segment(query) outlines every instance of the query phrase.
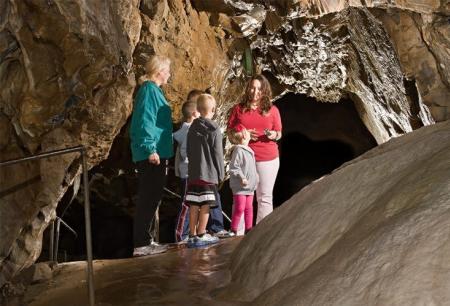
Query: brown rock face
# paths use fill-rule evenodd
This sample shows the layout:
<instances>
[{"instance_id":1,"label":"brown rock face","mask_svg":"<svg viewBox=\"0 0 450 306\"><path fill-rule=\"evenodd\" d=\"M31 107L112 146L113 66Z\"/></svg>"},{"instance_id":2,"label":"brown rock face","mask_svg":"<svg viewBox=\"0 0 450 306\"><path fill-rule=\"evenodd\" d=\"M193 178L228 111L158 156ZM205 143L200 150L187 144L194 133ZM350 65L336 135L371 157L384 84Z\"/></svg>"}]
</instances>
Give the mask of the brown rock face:
<instances>
[{"instance_id":1,"label":"brown rock face","mask_svg":"<svg viewBox=\"0 0 450 306\"><path fill-rule=\"evenodd\" d=\"M375 13L380 20L391 38L399 58L402 69L406 77L416 81L418 91L422 100L429 108L433 117L438 121L449 119L450 95L449 83L450 77L450 52L449 46L450 28L446 19L439 15L425 16L405 11L396 10L392 10L388 12L376 10Z\"/></svg>"},{"instance_id":2,"label":"brown rock face","mask_svg":"<svg viewBox=\"0 0 450 306\"><path fill-rule=\"evenodd\" d=\"M135 85L134 73L130 70L134 48L138 40L141 25L136 1L116 2L112 4L92 2L64 1L10 1L0 5L2 20L0 27L0 77L2 84L0 91L0 102L2 133L1 160L13 159L33 153L83 144L88 148L89 164L94 164L105 158L113 140L131 112L131 95ZM38 161L20 164L1 169L0 178L2 189L0 212L0 231L2 235L0 246L0 284L22 268L30 265L38 256L40 252L43 231L54 216L57 203L80 170L80 160L75 154Z\"/></svg>"},{"instance_id":3,"label":"brown rock face","mask_svg":"<svg viewBox=\"0 0 450 306\"><path fill-rule=\"evenodd\" d=\"M448 257L450 246L447 236L449 225L450 161L450 122L446 121L389 141L344 165L330 175L320 179L298 193L254 228L238 247L232 257L232 280L230 285L219 295L229 300L253 301L252 305L367 305L445 304L450 298L447 284L450 279Z\"/></svg>"},{"instance_id":4,"label":"brown rock face","mask_svg":"<svg viewBox=\"0 0 450 306\"><path fill-rule=\"evenodd\" d=\"M193 88L204 90L210 87L213 94L218 97L219 104L224 97L218 93L223 87L227 86L228 74L230 66L226 53L228 49L228 44L225 39L225 33L219 28L209 26L209 16L204 12L198 12L192 8L189 2L181 1L166 1L142 1L141 6L142 12L141 16L143 25L140 40L135 53L134 62L138 74L143 73L143 65L148 57L153 53L164 54L172 60L172 77L165 89L168 100L171 104L174 111L173 117L177 119L181 118L180 110L188 92Z\"/></svg>"}]
</instances>

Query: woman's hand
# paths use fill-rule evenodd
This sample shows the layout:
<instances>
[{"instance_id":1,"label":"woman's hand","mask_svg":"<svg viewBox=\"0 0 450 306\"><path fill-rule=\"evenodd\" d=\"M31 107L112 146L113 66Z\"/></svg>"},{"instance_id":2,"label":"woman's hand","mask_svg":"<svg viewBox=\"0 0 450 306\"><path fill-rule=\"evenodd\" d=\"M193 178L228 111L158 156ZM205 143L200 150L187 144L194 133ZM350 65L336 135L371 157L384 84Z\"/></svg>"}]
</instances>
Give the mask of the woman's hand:
<instances>
[{"instance_id":1,"label":"woman's hand","mask_svg":"<svg viewBox=\"0 0 450 306\"><path fill-rule=\"evenodd\" d=\"M255 141L257 140L259 136L256 130L257 129L248 129L248 130L250 133L251 140Z\"/></svg>"},{"instance_id":2,"label":"woman's hand","mask_svg":"<svg viewBox=\"0 0 450 306\"><path fill-rule=\"evenodd\" d=\"M277 138L277 132L275 131L266 129L265 131L265 135L266 135L268 139L272 140L276 140Z\"/></svg>"},{"instance_id":3,"label":"woman's hand","mask_svg":"<svg viewBox=\"0 0 450 306\"><path fill-rule=\"evenodd\" d=\"M155 152L155 153L150 154L148 158L149 162L150 163L155 165L159 165L160 163L160 158L158 154L158 153Z\"/></svg>"},{"instance_id":4,"label":"woman's hand","mask_svg":"<svg viewBox=\"0 0 450 306\"><path fill-rule=\"evenodd\" d=\"M246 178L242 178L244 179L241 179L241 185L244 187L248 185L248 180Z\"/></svg>"}]
</instances>

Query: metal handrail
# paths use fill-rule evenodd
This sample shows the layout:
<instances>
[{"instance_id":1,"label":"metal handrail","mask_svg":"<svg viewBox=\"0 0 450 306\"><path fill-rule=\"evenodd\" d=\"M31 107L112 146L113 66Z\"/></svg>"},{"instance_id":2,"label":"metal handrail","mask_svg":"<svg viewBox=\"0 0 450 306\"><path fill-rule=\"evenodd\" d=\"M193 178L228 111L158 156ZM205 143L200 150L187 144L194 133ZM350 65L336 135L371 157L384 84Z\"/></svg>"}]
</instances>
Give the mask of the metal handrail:
<instances>
[{"instance_id":1,"label":"metal handrail","mask_svg":"<svg viewBox=\"0 0 450 306\"><path fill-rule=\"evenodd\" d=\"M89 301L89 306L94 306L95 304L94 276L93 267L92 244L92 240L90 214L89 189L88 178L88 172L86 154L86 149L83 145L74 147L46 152L27 157L0 162L0 167L13 165L18 163L50 157L60 155L77 152L81 152L84 192L84 206L85 224L86 238L87 260L87 277Z\"/></svg>"}]
</instances>

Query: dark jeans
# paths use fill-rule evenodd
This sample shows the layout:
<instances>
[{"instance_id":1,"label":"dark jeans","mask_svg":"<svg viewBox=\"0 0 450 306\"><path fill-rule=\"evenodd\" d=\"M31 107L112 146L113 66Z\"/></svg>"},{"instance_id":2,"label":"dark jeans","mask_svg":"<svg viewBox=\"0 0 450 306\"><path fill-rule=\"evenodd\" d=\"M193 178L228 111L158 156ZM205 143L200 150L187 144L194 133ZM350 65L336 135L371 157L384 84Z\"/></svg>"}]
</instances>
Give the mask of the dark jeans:
<instances>
[{"instance_id":1,"label":"dark jeans","mask_svg":"<svg viewBox=\"0 0 450 306\"><path fill-rule=\"evenodd\" d=\"M137 162L136 164L138 172L138 199L135 211L134 224L134 248L150 245L149 244L151 240L150 229L153 222L156 210L162 197L164 188L166 184L167 172L167 160L162 159L159 165L150 164L147 160Z\"/></svg>"},{"instance_id":2,"label":"dark jeans","mask_svg":"<svg viewBox=\"0 0 450 306\"><path fill-rule=\"evenodd\" d=\"M213 232L216 233L224 229L223 221L222 208L220 196L217 190L216 193L216 201L218 206L216 208L210 209L210 217L208 221L207 228L208 230Z\"/></svg>"},{"instance_id":3,"label":"dark jeans","mask_svg":"<svg viewBox=\"0 0 450 306\"><path fill-rule=\"evenodd\" d=\"M187 179L181 179L181 189L182 193L181 195L183 198L181 202L180 211L177 221L176 232L176 241L178 242L188 237L189 235L189 211L188 207L184 203L184 198L186 189ZM207 230L216 233L224 230L222 210L222 207L219 193L216 192L217 207L210 210L210 217L207 226Z\"/></svg>"}]
</instances>

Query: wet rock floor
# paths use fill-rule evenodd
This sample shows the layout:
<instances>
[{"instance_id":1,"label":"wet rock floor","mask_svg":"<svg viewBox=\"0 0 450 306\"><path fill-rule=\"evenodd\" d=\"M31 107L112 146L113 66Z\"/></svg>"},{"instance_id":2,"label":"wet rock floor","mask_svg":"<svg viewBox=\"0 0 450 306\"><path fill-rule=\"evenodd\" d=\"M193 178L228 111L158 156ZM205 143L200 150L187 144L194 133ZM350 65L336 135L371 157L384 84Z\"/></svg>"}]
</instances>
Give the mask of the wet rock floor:
<instances>
[{"instance_id":1,"label":"wet rock floor","mask_svg":"<svg viewBox=\"0 0 450 306\"><path fill-rule=\"evenodd\" d=\"M96 305L240 305L240 303L214 300L214 290L227 284L230 280L229 259L232 252L240 242L241 238L223 239L219 244L202 249L190 249L182 247L175 247L166 253L136 258L113 260L94 260L94 278L96 298ZM51 281L34 285L28 288L23 302L27 305L39 306L50 305L77 305L88 305L85 266L85 262L63 263L56 269L54 277Z\"/></svg>"}]
</instances>

